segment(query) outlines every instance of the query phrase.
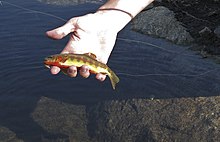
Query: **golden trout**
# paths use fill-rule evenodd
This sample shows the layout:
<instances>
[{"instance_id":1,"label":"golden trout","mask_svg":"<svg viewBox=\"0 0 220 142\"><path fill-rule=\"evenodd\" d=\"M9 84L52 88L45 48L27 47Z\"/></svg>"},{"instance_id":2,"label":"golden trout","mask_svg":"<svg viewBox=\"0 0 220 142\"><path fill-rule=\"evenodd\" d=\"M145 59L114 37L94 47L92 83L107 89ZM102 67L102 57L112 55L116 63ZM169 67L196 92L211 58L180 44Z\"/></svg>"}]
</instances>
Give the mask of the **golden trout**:
<instances>
[{"instance_id":1,"label":"golden trout","mask_svg":"<svg viewBox=\"0 0 220 142\"><path fill-rule=\"evenodd\" d=\"M73 66L80 67L83 65L87 65L89 68L91 73L95 73L95 74L99 73L110 76L109 77L113 88L114 90L116 85L119 81L119 79L115 73L105 64L100 62L95 59L96 57L95 55L87 53L88 54L60 54L52 55L48 57L45 58L44 62L45 66L49 67L52 66L57 66L63 70L63 71L67 69L68 67Z\"/></svg>"}]
</instances>

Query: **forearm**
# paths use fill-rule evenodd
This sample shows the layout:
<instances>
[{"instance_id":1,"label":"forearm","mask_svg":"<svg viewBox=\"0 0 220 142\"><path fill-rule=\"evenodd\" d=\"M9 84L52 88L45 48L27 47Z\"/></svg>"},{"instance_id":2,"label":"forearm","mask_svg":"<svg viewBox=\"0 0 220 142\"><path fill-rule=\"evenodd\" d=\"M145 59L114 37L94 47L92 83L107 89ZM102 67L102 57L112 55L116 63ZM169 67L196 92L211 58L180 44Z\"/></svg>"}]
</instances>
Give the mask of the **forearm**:
<instances>
[{"instance_id":1,"label":"forearm","mask_svg":"<svg viewBox=\"0 0 220 142\"><path fill-rule=\"evenodd\" d=\"M148 5L155 0L108 0L104 5L99 8L100 9L119 9L125 11L129 13L134 17ZM102 14L107 16L105 17L108 17L110 23L112 23L115 25L111 25L119 28L116 30L120 30L132 19L130 15L125 13L125 12L118 11L114 10L100 10L102 11L97 11L97 13L101 13ZM106 20L108 21L107 18Z\"/></svg>"},{"instance_id":2,"label":"forearm","mask_svg":"<svg viewBox=\"0 0 220 142\"><path fill-rule=\"evenodd\" d=\"M148 5L155 0L109 0L109 1L104 4L104 5L100 7L101 9L104 8L114 8L123 10L128 12L134 16L134 17Z\"/></svg>"}]
</instances>

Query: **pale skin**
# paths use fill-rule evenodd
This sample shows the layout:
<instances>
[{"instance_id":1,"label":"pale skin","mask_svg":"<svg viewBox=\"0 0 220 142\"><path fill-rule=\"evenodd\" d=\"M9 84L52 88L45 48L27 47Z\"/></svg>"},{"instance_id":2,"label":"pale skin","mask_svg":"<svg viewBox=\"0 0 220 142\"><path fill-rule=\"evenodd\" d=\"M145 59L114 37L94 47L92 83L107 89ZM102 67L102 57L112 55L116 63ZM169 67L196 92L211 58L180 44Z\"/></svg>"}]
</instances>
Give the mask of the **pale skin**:
<instances>
[{"instance_id":1,"label":"pale skin","mask_svg":"<svg viewBox=\"0 0 220 142\"><path fill-rule=\"evenodd\" d=\"M79 54L88 53L92 53L97 56L97 60L101 62L106 64L113 49L116 39L118 32L124 28L124 26L130 22L131 18L128 14L120 11L110 10L105 10L103 11L98 11L94 13L72 18L67 23L62 26L50 31L46 32L47 36L53 39L61 39L66 36L71 35L69 41L61 53L75 53ZM126 11L135 16L148 5L154 0L108 0L104 5L100 7L101 9L106 8L115 8L120 9ZM83 64L79 71L80 75L87 79L90 75L89 68ZM68 68L67 74L71 77L77 77L77 69L74 65ZM50 68L52 74L57 74L61 71L59 67L54 66ZM100 74L95 75L97 79L101 81L105 81L106 75Z\"/></svg>"}]
</instances>

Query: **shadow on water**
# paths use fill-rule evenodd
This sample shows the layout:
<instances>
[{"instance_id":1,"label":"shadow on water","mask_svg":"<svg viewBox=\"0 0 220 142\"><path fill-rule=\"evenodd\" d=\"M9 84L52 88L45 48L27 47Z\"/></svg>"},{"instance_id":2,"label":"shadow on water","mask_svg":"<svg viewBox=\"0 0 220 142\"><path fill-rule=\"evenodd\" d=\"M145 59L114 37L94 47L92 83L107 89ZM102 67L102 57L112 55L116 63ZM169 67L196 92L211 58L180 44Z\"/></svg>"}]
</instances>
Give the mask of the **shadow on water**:
<instances>
[{"instance_id":1,"label":"shadow on water","mask_svg":"<svg viewBox=\"0 0 220 142\"><path fill-rule=\"evenodd\" d=\"M109 62L109 66L120 76L120 82L114 92L112 89L108 78L104 83L97 82L93 76L86 80L79 77L73 79L63 75L52 76L46 68L42 65L43 58L49 55L59 53L67 42L68 38L58 41L53 41L46 38L44 34L46 30L62 25L64 21L54 17L40 13L35 13L39 11L50 13L63 18L61 19L68 19L74 16L81 15L95 10L99 5L93 4L87 4L75 6L63 7L47 5L33 1L15 1L7 1L20 6L37 11L30 11L6 4L2 0L2 5L0 5L0 17L1 21L0 26L0 46L1 44L0 62L1 66L0 71L0 112L0 125L8 128L17 134L18 137L27 141L38 141L42 140L41 135L46 136L54 136L46 131L34 121L31 115L35 109L41 97L44 96L63 102L76 105L90 105L105 100L116 100L134 98L173 98L186 97L209 96L219 95L220 90L219 86L220 80L219 66L209 60L204 60L194 52L190 51L185 47L174 45L163 40L152 38L142 35L130 31L129 26L119 33L119 37Z\"/></svg>"}]
</instances>

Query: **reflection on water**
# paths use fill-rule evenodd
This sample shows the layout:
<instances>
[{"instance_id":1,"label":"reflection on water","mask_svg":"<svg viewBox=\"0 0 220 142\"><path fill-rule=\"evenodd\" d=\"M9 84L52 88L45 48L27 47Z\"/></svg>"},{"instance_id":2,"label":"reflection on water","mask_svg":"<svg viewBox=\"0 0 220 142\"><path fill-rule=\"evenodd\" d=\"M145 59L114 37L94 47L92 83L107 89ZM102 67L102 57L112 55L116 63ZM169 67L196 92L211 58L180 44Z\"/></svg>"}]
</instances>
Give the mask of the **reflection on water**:
<instances>
[{"instance_id":1,"label":"reflection on water","mask_svg":"<svg viewBox=\"0 0 220 142\"><path fill-rule=\"evenodd\" d=\"M57 116L61 116L75 113L85 118L84 114L78 114L78 111L73 112L70 110L81 107L85 110L84 106L105 100L131 98L169 98L203 96L209 96L218 95L220 91L219 85L220 79L219 66L208 60L202 60L200 56L184 47L177 46L162 40L152 38L132 32L128 27L119 33L119 37L108 64L120 77L120 81L115 91L112 90L109 80L102 83L95 80L93 75L88 79L83 79L80 76L73 79L63 75L52 76L43 64L44 57L53 54L59 53L67 42L68 38L58 41L54 41L46 38L44 34L47 30L64 24L64 21L51 16L21 9L3 2L0 8L0 43L1 47L0 58L0 79L0 127L3 126L16 133L19 138L29 141L36 141L41 140L42 136L53 136L57 133L68 135L69 130L58 130L59 125L69 125L69 123L54 124L51 129L45 127L45 119ZM74 6L66 6L65 8L58 6L45 5L36 1L22 0L15 1L8 0L8 2L30 9L37 11L46 12L67 19L73 16L85 14L90 11L95 11L99 4L90 4ZM55 99L58 102L50 104L58 108L59 112L52 112L45 107L40 107L45 99L44 97ZM67 122L75 122L79 119L68 117ZM55 118L57 123L64 119ZM62 109L63 105L70 109ZM40 119L41 117L47 115L47 118ZM67 111L64 115L62 111ZM76 136L78 132L73 132ZM48 116L49 113L54 116ZM82 131L85 129L78 128ZM46 115L45 111L49 111Z\"/></svg>"}]
</instances>

